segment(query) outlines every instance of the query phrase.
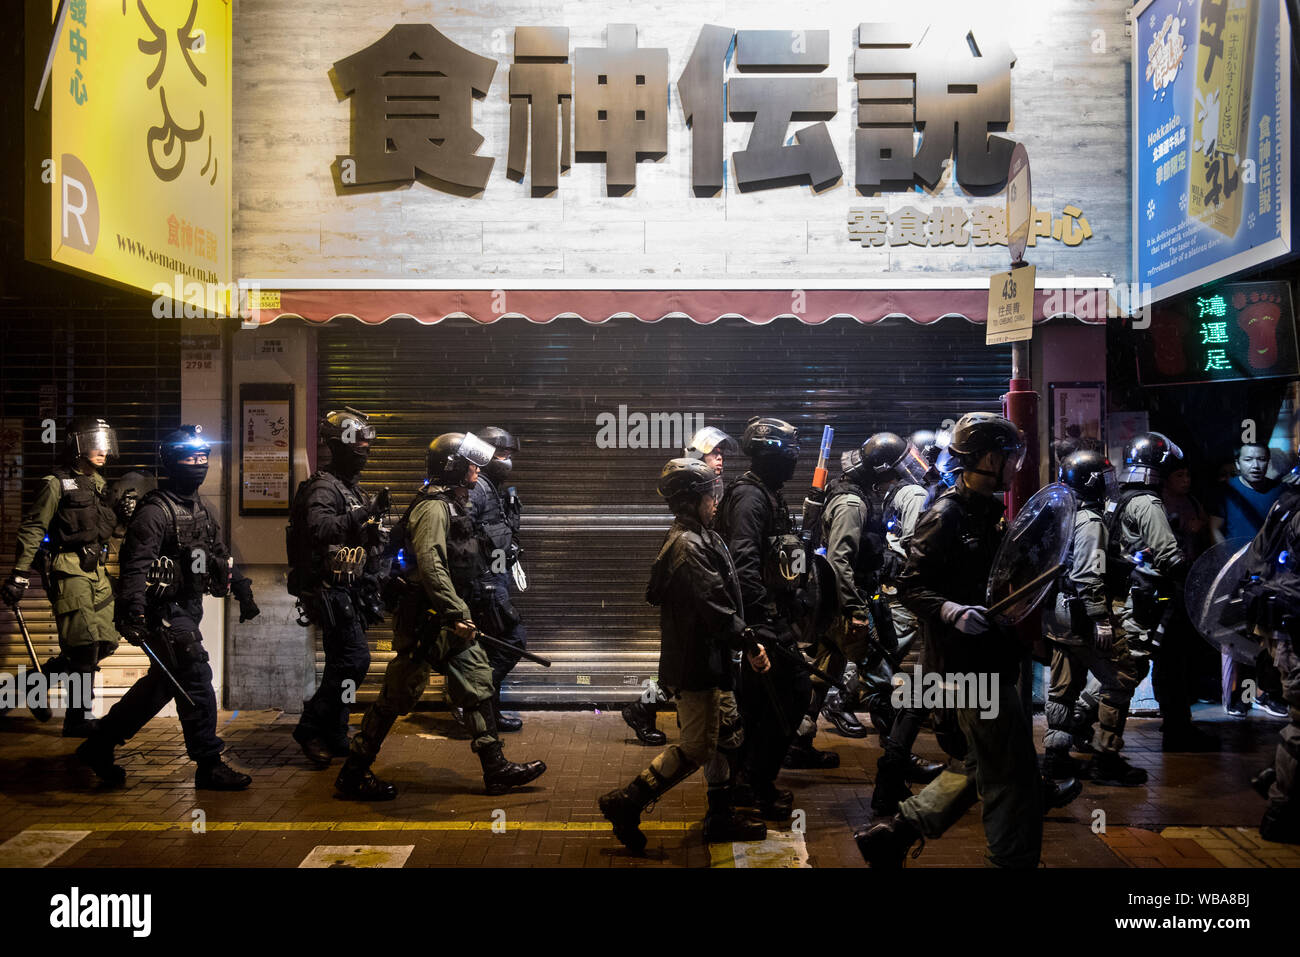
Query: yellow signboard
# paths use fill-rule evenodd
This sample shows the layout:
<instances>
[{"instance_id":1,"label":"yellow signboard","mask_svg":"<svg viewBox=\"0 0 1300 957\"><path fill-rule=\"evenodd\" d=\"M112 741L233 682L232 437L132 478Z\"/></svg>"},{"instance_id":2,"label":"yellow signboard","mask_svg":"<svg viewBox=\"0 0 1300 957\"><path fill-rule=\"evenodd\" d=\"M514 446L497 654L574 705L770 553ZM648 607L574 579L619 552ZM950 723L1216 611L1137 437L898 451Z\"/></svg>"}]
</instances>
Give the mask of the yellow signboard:
<instances>
[{"instance_id":1,"label":"yellow signboard","mask_svg":"<svg viewBox=\"0 0 1300 957\"><path fill-rule=\"evenodd\" d=\"M1034 266L1029 265L991 276L986 329L986 345L992 345L1030 339L1032 335L1035 297L1034 293L1036 270Z\"/></svg>"},{"instance_id":2,"label":"yellow signboard","mask_svg":"<svg viewBox=\"0 0 1300 957\"><path fill-rule=\"evenodd\" d=\"M186 314L228 314L231 300L231 58L232 12L229 0L68 0L61 16L59 0L31 0L28 5L29 176L28 257L188 303ZM44 87L39 82L53 43L53 55Z\"/></svg>"}]
</instances>

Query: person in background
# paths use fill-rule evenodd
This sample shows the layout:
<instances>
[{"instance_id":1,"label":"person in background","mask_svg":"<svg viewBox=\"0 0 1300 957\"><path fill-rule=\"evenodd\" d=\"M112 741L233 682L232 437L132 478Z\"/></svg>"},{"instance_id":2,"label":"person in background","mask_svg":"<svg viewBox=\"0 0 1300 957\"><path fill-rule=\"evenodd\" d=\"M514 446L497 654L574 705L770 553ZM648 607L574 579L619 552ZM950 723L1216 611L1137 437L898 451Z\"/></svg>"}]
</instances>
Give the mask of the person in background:
<instances>
[{"instance_id":1,"label":"person in background","mask_svg":"<svg viewBox=\"0 0 1300 957\"><path fill-rule=\"evenodd\" d=\"M1227 481L1213 510L1210 522L1215 544L1231 539L1253 539L1263 525L1265 516L1281 493L1281 484L1267 476L1270 460L1270 450L1263 444L1245 443L1238 448L1235 459L1236 475ZM1221 688L1223 707L1228 714L1239 717L1247 717L1254 703L1272 715L1281 717L1287 714L1286 707L1279 699L1269 674L1261 675L1255 667L1240 665L1225 653L1221 657ZM1243 694L1243 686L1248 679L1258 688L1252 700L1250 695Z\"/></svg>"},{"instance_id":2,"label":"person in background","mask_svg":"<svg viewBox=\"0 0 1300 957\"><path fill-rule=\"evenodd\" d=\"M1162 492L1162 497L1172 529L1180 547L1191 563L1213 544L1210 526L1210 516L1200 501L1192 493L1192 472L1184 465L1171 472ZM1221 666L1218 653L1208 643L1196 640L1186 640L1182 645L1189 651L1188 678L1194 700L1218 701ZM1174 610L1166 630L1182 632L1190 636L1191 626L1181 605Z\"/></svg>"}]
</instances>

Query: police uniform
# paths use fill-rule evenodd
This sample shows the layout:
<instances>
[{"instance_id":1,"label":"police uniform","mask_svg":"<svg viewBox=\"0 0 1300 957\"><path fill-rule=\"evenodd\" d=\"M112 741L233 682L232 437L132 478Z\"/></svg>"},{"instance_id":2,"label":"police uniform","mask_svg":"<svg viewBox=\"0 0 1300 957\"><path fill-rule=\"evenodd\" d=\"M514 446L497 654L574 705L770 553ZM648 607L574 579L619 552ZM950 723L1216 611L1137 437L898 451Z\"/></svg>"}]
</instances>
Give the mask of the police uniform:
<instances>
[{"instance_id":1,"label":"police uniform","mask_svg":"<svg viewBox=\"0 0 1300 957\"><path fill-rule=\"evenodd\" d=\"M47 675L79 672L83 683L92 683L99 662L115 650L120 639L113 623L114 599L112 583L104 567L107 549L117 521L107 502L107 483L97 471L87 474L73 468L61 468L44 478L30 512L19 528L15 570L33 567L43 546L49 562L42 572L56 620L61 655L49 660L41 670ZM64 722L65 734L77 734L91 717L90 710L69 705Z\"/></svg>"},{"instance_id":2,"label":"police uniform","mask_svg":"<svg viewBox=\"0 0 1300 957\"><path fill-rule=\"evenodd\" d=\"M498 742L491 702L494 693L490 663L482 646L475 641L463 646L451 631L456 622L472 618L466 599L485 570L484 551L485 539L477 532L467 510L448 487L428 485L421 490L407 512L403 545L406 562L415 564L405 578L409 586L394 614L393 658L387 666L379 696L366 712L360 731L352 739L349 763L369 768L397 717L413 711L435 669L446 678L447 694L453 705L464 709L472 740L471 749L477 753Z\"/></svg>"},{"instance_id":3,"label":"police uniform","mask_svg":"<svg viewBox=\"0 0 1300 957\"><path fill-rule=\"evenodd\" d=\"M347 753L349 710L344 684L350 682L353 695L368 674L370 656L366 633L368 608L376 607L377 588L366 567L376 541L367 536L367 524L372 508L372 498L355 482L328 468L316 472L296 495L291 535L300 534L302 540L291 545L291 551L302 551L291 574L290 593L298 596L308 620L320 627L325 663L320 683L304 710L293 736L301 742L320 739L336 757ZM361 593L368 588L369 600Z\"/></svg>"},{"instance_id":4,"label":"police uniform","mask_svg":"<svg viewBox=\"0 0 1300 957\"><path fill-rule=\"evenodd\" d=\"M1110 628L1111 610L1106 593L1104 574L1107 538L1101 503L1082 503L1075 515L1068 569L1061 577L1056 601L1044 619L1051 648L1050 684L1046 706L1047 730L1043 741L1049 757L1068 754L1077 730L1073 711L1090 673L1098 680L1099 723L1090 744L1098 754L1116 754L1123 748L1123 734L1130 704L1141 670L1129 652L1126 634L1115 635L1109 649L1096 646L1097 627Z\"/></svg>"},{"instance_id":5,"label":"police uniform","mask_svg":"<svg viewBox=\"0 0 1300 957\"><path fill-rule=\"evenodd\" d=\"M481 474L470 494L470 515L485 537L488 550L486 571L474 585L472 609L475 621L492 635L520 649L527 648L526 630L510 596L510 575L505 569L517 559L519 549L520 507L513 489L500 490L485 474ZM498 695L503 681L519 661L519 655L493 645L487 652L492 671L492 681Z\"/></svg>"},{"instance_id":6,"label":"police uniform","mask_svg":"<svg viewBox=\"0 0 1300 957\"><path fill-rule=\"evenodd\" d=\"M780 810L771 806L779 794L773 785L812 695L808 673L798 668L786 655L799 654L793 624L807 613L800 603L802 579L781 566L781 537L789 544L794 533L788 510L781 496L751 470L730 484L719 507L715 524L730 550L740 584L745 621L757 630L760 643L784 646L787 654L769 653L771 696L753 669L744 669L737 698L746 731L742 772L764 812Z\"/></svg>"},{"instance_id":7,"label":"police uniform","mask_svg":"<svg viewBox=\"0 0 1300 957\"><path fill-rule=\"evenodd\" d=\"M997 684L996 700L988 703L997 713L984 715L971 703L951 710L966 746L964 773L945 770L918 794L902 802L899 813L924 837L939 837L979 796L982 801L989 862L1002 867L1037 867L1041 851L1043 794L1029 716L1024 713L1016 687L1022 654L1015 638L997 628L978 636L965 635L941 620L940 613L945 601L973 607L984 604L989 571L1003 535L1002 505L992 496L978 495L961 483L941 495L919 520L899 584L900 600L918 616L923 635L923 670L940 674L986 675ZM940 735L940 745L958 757L959 743Z\"/></svg>"}]
</instances>

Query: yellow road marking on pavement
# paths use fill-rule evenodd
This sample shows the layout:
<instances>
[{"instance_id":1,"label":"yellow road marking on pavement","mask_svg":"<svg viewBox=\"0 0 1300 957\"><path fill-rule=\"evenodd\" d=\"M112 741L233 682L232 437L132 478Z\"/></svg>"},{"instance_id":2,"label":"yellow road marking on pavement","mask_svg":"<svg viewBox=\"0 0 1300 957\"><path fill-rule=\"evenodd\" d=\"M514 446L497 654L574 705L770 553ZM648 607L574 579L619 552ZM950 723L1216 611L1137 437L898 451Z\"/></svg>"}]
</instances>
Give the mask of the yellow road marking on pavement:
<instances>
[{"instance_id":1,"label":"yellow road marking on pavement","mask_svg":"<svg viewBox=\"0 0 1300 957\"><path fill-rule=\"evenodd\" d=\"M491 820L471 821L306 821L290 822L268 821L213 821L209 819L203 826L206 831L400 831L492 831L504 826L506 834L512 831L558 832L589 832L608 833L611 829L607 822L561 822L507 821L502 824ZM194 831L193 820L176 821L110 821L77 823L59 822L41 826L47 830L109 832L132 831L149 832ZM644 831L666 831L685 832L698 825L697 821L642 822L641 827Z\"/></svg>"}]
</instances>

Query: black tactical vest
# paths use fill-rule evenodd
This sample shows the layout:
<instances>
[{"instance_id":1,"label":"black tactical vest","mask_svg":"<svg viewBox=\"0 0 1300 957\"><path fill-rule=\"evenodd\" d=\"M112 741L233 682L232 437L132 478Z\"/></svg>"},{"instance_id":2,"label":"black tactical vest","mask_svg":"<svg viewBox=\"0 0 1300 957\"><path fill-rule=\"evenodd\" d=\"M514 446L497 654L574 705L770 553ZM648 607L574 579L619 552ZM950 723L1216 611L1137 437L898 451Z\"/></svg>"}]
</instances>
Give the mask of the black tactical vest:
<instances>
[{"instance_id":1,"label":"black tactical vest","mask_svg":"<svg viewBox=\"0 0 1300 957\"><path fill-rule=\"evenodd\" d=\"M192 507L169 491L158 489L148 493L140 504L153 501L159 504L170 518L170 527L163 541L159 554L159 559L168 559L175 563L179 584L175 593L167 596L171 601L182 602L209 594L215 597L223 597L229 592L230 568L219 546L216 524L202 502L196 496Z\"/></svg>"},{"instance_id":2,"label":"black tactical vest","mask_svg":"<svg viewBox=\"0 0 1300 957\"><path fill-rule=\"evenodd\" d=\"M515 530L512 526L503 507L502 496L493 483L484 477L479 477L479 489L482 500L482 510L477 519L484 534L490 543L490 550L499 549L505 553L513 541Z\"/></svg>"},{"instance_id":3,"label":"black tactical vest","mask_svg":"<svg viewBox=\"0 0 1300 957\"><path fill-rule=\"evenodd\" d=\"M783 497L771 491L754 472L747 471L728 486L718 509L718 515L726 515L730 499L738 485L751 485L761 490L767 505L762 544L762 576L765 585L776 594L793 593L804 586L812 569L812 558L794 533L791 518ZM729 538L730 530L719 529L725 538Z\"/></svg>"},{"instance_id":4,"label":"black tactical vest","mask_svg":"<svg viewBox=\"0 0 1300 957\"><path fill-rule=\"evenodd\" d=\"M106 503L106 497L95 488L92 476L79 474L69 469L61 468L52 473L60 482L61 492L57 509L48 527L49 551L55 554L72 551L80 551L87 546L97 549L111 539L117 518Z\"/></svg>"},{"instance_id":5,"label":"black tactical vest","mask_svg":"<svg viewBox=\"0 0 1300 957\"><path fill-rule=\"evenodd\" d=\"M435 499L446 504L449 511L449 520L446 545L448 572L457 595L469 604L472 599L475 583L483 577L488 568L487 558L493 546L487 536L477 529L466 509L457 501L449 489L441 488L431 493L426 487L417 494L400 522L400 534L395 534L394 540L400 539L403 549L409 547L409 519L414 508L423 501Z\"/></svg>"},{"instance_id":6,"label":"black tactical vest","mask_svg":"<svg viewBox=\"0 0 1300 957\"><path fill-rule=\"evenodd\" d=\"M286 529L286 549L288 561L291 567L289 589L290 595L296 595L329 577L332 554L340 548L349 548L365 545L359 529L351 529L345 541L327 543L324 548L313 548L309 531L307 510L308 498L319 482L333 491L337 498L339 515L350 513L357 505L369 511L371 501L363 490L350 486L333 473L326 470L319 470L297 488L291 508L290 522Z\"/></svg>"}]
</instances>

